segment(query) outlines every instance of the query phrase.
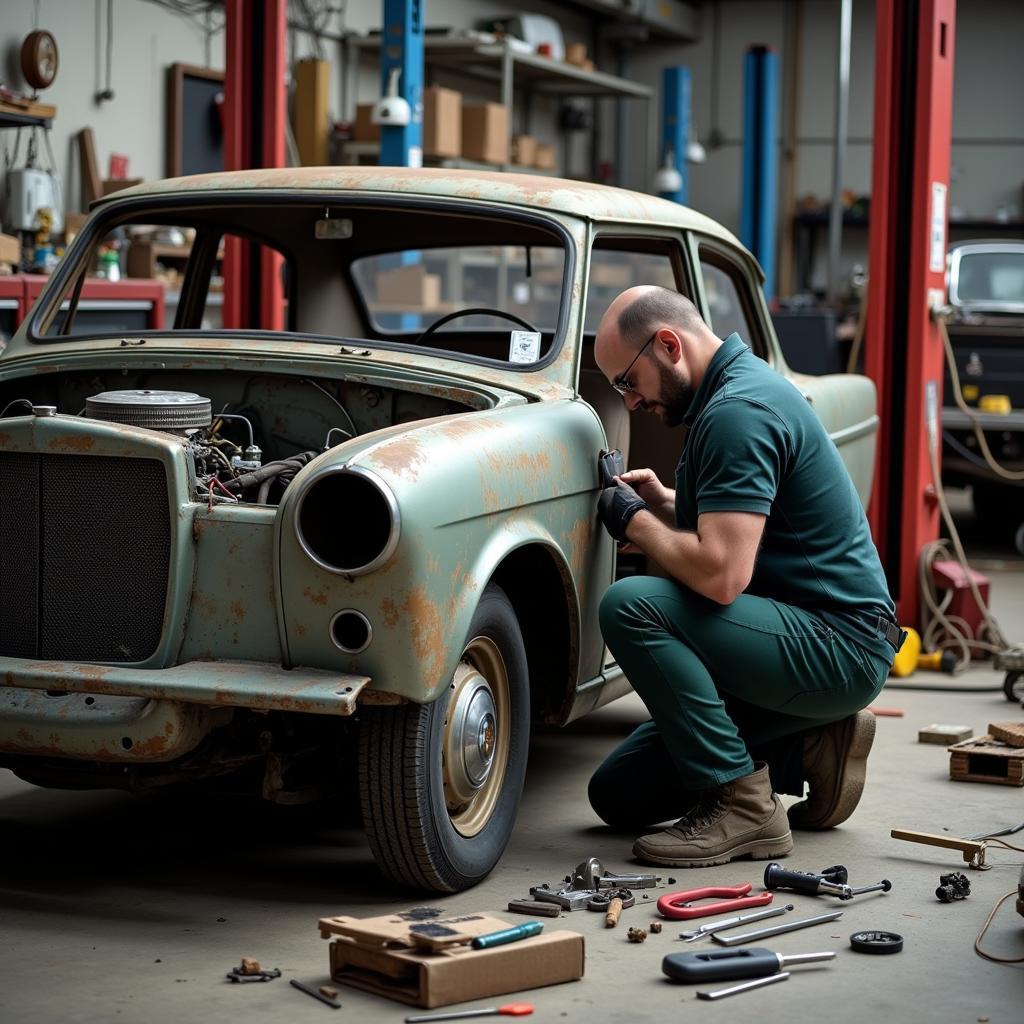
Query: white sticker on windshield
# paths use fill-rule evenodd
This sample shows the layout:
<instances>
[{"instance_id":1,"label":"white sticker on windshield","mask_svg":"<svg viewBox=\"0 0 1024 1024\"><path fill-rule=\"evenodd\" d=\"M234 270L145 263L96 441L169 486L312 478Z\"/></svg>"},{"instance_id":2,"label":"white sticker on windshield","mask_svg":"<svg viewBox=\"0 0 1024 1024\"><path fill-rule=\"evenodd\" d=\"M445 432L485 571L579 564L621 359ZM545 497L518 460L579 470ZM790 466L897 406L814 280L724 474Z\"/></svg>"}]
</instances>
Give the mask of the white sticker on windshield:
<instances>
[{"instance_id":1,"label":"white sticker on windshield","mask_svg":"<svg viewBox=\"0 0 1024 1024\"><path fill-rule=\"evenodd\" d=\"M510 336L510 343L509 362L523 364L536 362L539 356L542 335L538 332L522 331L511 331Z\"/></svg>"}]
</instances>

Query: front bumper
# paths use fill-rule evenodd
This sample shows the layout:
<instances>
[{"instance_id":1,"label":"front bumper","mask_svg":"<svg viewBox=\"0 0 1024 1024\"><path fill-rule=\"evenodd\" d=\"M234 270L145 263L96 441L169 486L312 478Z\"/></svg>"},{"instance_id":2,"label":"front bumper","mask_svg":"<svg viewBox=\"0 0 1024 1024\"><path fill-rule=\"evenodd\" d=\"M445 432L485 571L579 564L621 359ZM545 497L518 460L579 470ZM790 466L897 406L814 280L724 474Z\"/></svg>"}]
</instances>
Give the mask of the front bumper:
<instances>
[{"instance_id":1,"label":"front bumper","mask_svg":"<svg viewBox=\"0 0 1024 1024\"><path fill-rule=\"evenodd\" d=\"M348 716L355 712L357 696L370 682L369 677L317 669L299 668L287 670L275 664L237 661L192 661L162 669L140 669L135 667L82 664L0 657L0 685L39 690L128 697L140 697L213 707L235 707L266 711L286 711L325 715Z\"/></svg>"}]
</instances>

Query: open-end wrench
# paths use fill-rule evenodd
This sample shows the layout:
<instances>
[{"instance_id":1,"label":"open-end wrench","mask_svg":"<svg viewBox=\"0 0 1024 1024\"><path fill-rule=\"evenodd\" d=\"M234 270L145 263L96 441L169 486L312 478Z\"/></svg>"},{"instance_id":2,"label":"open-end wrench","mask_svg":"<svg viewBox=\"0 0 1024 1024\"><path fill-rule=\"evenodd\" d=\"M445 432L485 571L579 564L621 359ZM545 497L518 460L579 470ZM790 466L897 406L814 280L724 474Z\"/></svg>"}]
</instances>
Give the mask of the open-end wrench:
<instances>
[{"instance_id":1,"label":"open-end wrench","mask_svg":"<svg viewBox=\"0 0 1024 1024\"><path fill-rule=\"evenodd\" d=\"M735 927L739 925L781 915L795 909L793 904L784 905L745 915L736 916L714 923L706 924L698 928L679 933L679 937L687 942L692 942L720 931Z\"/></svg>"}]
</instances>

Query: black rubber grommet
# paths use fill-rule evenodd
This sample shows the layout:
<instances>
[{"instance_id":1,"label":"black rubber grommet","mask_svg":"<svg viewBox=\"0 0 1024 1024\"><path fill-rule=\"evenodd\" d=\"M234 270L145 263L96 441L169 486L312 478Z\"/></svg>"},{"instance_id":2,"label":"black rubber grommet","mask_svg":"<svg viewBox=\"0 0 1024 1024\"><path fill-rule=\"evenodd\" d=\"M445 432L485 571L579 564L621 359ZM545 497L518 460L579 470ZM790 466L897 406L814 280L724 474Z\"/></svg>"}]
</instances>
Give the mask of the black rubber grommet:
<instances>
[{"instance_id":1,"label":"black rubber grommet","mask_svg":"<svg viewBox=\"0 0 1024 1024\"><path fill-rule=\"evenodd\" d=\"M879 955L898 953L903 949L903 937L896 933L881 931L863 931L855 933L850 936L850 945L853 950L863 953Z\"/></svg>"}]
</instances>

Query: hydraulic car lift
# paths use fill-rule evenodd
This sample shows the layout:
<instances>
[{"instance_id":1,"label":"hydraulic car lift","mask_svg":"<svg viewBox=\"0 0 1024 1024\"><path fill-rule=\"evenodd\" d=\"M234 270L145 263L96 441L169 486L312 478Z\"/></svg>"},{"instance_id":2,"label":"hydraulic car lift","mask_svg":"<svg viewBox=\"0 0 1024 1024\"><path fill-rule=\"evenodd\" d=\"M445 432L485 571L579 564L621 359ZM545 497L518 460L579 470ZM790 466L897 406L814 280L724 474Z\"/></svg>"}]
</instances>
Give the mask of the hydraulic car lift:
<instances>
[{"instance_id":1,"label":"hydraulic car lift","mask_svg":"<svg viewBox=\"0 0 1024 1024\"><path fill-rule=\"evenodd\" d=\"M286 122L286 0L225 0L226 21L225 130L225 170L284 166ZM284 296L281 255L231 237L225 240L223 324L225 328L251 327L272 330L284 329Z\"/></svg>"},{"instance_id":2,"label":"hydraulic car lift","mask_svg":"<svg viewBox=\"0 0 1024 1024\"><path fill-rule=\"evenodd\" d=\"M943 371L943 343L930 309L944 302L947 203L951 139L955 0L892 0L876 9L875 102L865 369L877 386L880 418L875 480L868 516L901 623L917 623L919 608L917 568L919 551L938 536L938 508L928 448L939 445Z\"/></svg>"}]
</instances>

